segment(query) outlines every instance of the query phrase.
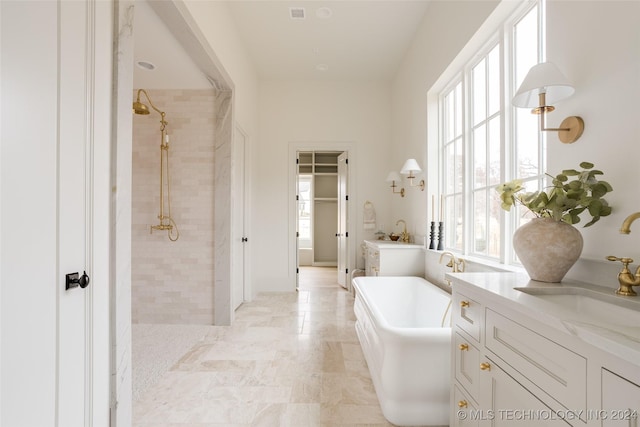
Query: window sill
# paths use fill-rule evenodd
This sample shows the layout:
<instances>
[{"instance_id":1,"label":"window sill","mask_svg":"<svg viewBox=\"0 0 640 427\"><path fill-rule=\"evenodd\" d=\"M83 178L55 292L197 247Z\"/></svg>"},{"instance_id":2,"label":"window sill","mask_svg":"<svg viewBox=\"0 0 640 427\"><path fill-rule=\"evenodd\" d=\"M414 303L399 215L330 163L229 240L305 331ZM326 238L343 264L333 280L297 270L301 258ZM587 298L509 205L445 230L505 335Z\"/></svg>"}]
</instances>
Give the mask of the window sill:
<instances>
[{"instance_id":1,"label":"window sill","mask_svg":"<svg viewBox=\"0 0 640 427\"><path fill-rule=\"evenodd\" d=\"M481 272L488 271L507 272L526 273L525 269L521 266L515 265L509 265L497 262L480 257L467 256L453 251L442 251L430 249L427 249L427 252L439 257L446 252L452 252L457 258L465 260L466 266L465 271Z\"/></svg>"}]
</instances>

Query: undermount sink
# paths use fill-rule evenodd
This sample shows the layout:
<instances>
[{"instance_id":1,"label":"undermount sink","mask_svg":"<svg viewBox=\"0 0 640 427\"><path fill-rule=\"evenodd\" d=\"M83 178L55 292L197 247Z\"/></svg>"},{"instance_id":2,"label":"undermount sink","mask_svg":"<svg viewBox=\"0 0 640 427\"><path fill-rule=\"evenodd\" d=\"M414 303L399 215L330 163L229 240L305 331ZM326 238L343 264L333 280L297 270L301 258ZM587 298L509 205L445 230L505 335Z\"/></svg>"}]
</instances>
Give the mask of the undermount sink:
<instances>
[{"instance_id":1,"label":"undermount sink","mask_svg":"<svg viewBox=\"0 0 640 427\"><path fill-rule=\"evenodd\" d=\"M625 327L637 327L640 323L640 297L623 297L615 295L608 287L605 291L593 290L585 288L562 286L550 287L517 287L516 290L536 297L536 299L562 307L563 311L575 313L582 319L610 325L619 325Z\"/></svg>"}]
</instances>

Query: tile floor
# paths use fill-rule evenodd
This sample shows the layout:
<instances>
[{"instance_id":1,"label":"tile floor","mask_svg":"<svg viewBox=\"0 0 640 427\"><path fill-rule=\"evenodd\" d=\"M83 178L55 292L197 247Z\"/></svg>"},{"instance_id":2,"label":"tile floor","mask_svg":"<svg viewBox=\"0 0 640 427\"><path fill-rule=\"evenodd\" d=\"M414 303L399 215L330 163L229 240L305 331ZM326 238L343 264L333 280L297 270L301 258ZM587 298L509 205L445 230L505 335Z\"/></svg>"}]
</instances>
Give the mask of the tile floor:
<instances>
[{"instance_id":1,"label":"tile floor","mask_svg":"<svg viewBox=\"0 0 640 427\"><path fill-rule=\"evenodd\" d=\"M309 269L301 273L300 292L285 294L261 294L253 302L244 304L237 310L235 323L229 327L211 327L204 339L199 341L134 403L134 427L295 426L392 426L383 417L354 328L353 297L335 283L335 269Z\"/></svg>"}]
</instances>

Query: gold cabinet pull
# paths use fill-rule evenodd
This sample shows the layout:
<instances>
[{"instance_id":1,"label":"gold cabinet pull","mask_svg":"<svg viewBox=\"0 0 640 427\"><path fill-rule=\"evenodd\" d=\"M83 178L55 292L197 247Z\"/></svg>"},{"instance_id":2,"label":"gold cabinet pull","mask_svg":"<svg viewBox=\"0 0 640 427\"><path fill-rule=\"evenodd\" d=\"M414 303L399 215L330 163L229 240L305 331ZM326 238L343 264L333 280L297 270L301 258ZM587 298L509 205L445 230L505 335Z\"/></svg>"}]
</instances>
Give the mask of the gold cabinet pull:
<instances>
[{"instance_id":1,"label":"gold cabinet pull","mask_svg":"<svg viewBox=\"0 0 640 427\"><path fill-rule=\"evenodd\" d=\"M469 302L467 301L461 301L460 304L461 307L469 307Z\"/></svg>"},{"instance_id":2,"label":"gold cabinet pull","mask_svg":"<svg viewBox=\"0 0 640 427\"><path fill-rule=\"evenodd\" d=\"M491 365L489 363L485 362L484 362L480 364L480 369L486 371L490 371L491 369Z\"/></svg>"},{"instance_id":3,"label":"gold cabinet pull","mask_svg":"<svg viewBox=\"0 0 640 427\"><path fill-rule=\"evenodd\" d=\"M460 400L458 403L458 407L461 408L466 408L468 404L466 400Z\"/></svg>"},{"instance_id":4,"label":"gold cabinet pull","mask_svg":"<svg viewBox=\"0 0 640 427\"><path fill-rule=\"evenodd\" d=\"M459 345L459 349L462 351L467 351L469 348L468 344L464 344L464 343Z\"/></svg>"}]
</instances>

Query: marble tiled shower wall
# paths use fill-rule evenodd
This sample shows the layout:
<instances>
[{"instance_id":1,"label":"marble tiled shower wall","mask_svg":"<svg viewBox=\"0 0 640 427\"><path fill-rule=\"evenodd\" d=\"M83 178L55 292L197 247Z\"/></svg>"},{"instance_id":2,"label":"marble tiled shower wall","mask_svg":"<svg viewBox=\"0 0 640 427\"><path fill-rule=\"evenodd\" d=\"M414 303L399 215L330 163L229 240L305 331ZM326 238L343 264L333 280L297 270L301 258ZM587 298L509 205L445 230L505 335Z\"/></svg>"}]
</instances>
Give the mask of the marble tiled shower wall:
<instances>
[{"instance_id":1,"label":"marble tiled shower wall","mask_svg":"<svg viewBox=\"0 0 640 427\"><path fill-rule=\"evenodd\" d=\"M166 113L167 128L170 139L169 159L171 183L171 213L181 235L176 242L170 241L166 232L155 231L150 235L150 225L158 223L160 191L159 177L160 171L160 115L153 111L147 116L134 115L133 128L132 247L132 323L214 324L214 222L216 102L217 91L213 90L147 90L155 106ZM141 101L147 103L143 94Z\"/></svg>"}]
</instances>

